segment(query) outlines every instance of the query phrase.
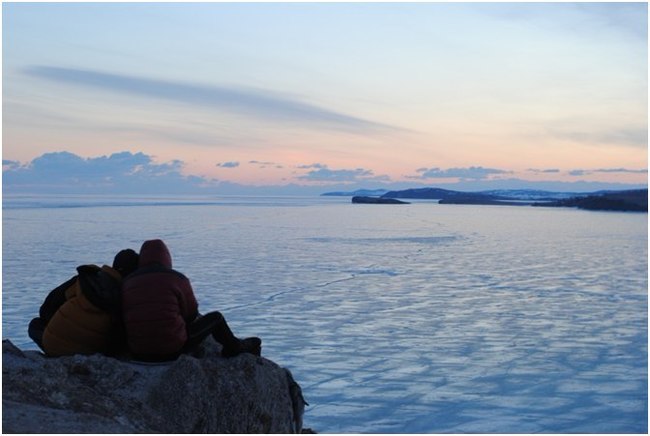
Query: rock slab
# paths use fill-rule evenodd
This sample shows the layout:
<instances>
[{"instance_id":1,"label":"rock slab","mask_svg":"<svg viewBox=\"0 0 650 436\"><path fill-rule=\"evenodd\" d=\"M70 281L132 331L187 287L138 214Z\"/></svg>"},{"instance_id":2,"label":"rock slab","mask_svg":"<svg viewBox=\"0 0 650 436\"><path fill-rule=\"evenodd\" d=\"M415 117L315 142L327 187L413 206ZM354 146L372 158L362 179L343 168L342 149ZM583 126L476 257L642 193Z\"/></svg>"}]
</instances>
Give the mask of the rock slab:
<instances>
[{"instance_id":1,"label":"rock slab","mask_svg":"<svg viewBox=\"0 0 650 436\"><path fill-rule=\"evenodd\" d=\"M207 340L199 356L183 355L175 361L162 364L149 364L120 360L100 355L48 358L36 351L22 351L7 340L3 340L2 419L2 433L301 433L304 405L301 390L289 371L264 358L246 354L227 359L220 356L218 343Z\"/></svg>"}]
</instances>

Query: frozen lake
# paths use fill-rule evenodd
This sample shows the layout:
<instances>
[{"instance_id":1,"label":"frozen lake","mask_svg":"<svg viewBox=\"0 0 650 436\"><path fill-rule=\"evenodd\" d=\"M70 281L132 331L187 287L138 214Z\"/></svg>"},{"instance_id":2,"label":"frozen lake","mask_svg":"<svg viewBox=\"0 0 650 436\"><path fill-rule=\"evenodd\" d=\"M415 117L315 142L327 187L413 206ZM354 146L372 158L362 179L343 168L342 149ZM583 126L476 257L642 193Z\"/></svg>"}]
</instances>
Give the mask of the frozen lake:
<instances>
[{"instance_id":1,"label":"frozen lake","mask_svg":"<svg viewBox=\"0 0 650 436\"><path fill-rule=\"evenodd\" d=\"M111 262L115 252L128 247L138 250L144 239L161 238L170 246L175 268L190 277L202 311L222 310L237 335L263 337L263 355L291 369L309 401L304 425L322 433L358 432L363 433L647 433L648 311L647 214L599 212L523 207L445 205L422 201L409 205L351 205L348 198L86 198L82 197L52 198L5 197L3 204L3 335L21 347L34 348L25 331L48 291L74 275L77 264Z\"/></svg>"}]
</instances>

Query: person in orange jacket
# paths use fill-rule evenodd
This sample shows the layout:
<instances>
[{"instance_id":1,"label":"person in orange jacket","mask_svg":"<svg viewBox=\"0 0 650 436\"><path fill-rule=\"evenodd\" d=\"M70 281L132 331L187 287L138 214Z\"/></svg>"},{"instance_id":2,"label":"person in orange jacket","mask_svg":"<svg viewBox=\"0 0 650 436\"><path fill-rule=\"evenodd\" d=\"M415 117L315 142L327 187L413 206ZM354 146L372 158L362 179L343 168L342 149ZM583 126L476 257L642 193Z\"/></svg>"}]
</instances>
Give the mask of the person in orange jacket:
<instances>
[{"instance_id":1,"label":"person in orange jacket","mask_svg":"<svg viewBox=\"0 0 650 436\"><path fill-rule=\"evenodd\" d=\"M137 268L139 256L134 250L127 249L119 252L114 259L113 266L82 265L77 268L78 274L59 286L49 293L39 311L39 316L31 321L28 328L29 337L49 356L102 353L109 355L118 354L126 348L121 318L121 281Z\"/></svg>"}]
</instances>

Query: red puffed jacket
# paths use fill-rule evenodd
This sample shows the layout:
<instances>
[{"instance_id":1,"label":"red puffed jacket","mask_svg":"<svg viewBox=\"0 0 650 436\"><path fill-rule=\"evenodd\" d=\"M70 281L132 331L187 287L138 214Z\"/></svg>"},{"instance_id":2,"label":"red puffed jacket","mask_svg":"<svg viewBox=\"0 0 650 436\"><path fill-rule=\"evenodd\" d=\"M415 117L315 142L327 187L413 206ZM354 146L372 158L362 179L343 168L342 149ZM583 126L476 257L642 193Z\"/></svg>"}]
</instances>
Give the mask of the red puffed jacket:
<instances>
[{"instance_id":1,"label":"red puffed jacket","mask_svg":"<svg viewBox=\"0 0 650 436\"><path fill-rule=\"evenodd\" d=\"M167 247L162 240L150 240L143 243L140 251L139 268L124 280L122 298L123 317L129 350L134 354L153 357L171 355L180 352L187 339L187 325L198 316L198 305L189 280L182 274L172 269L172 259Z\"/></svg>"}]
</instances>

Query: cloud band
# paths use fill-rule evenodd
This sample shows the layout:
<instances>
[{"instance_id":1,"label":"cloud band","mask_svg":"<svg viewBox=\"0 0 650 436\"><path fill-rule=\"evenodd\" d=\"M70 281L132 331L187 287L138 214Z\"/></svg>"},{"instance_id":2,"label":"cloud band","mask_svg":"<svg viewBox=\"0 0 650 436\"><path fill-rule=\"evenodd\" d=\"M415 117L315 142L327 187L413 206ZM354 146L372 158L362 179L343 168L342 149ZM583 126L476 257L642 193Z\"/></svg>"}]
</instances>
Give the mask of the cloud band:
<instances>
[{"instance_id":1,"label":"cloud band","mask_svg":"<svg viewBox=\"0 0 650 436\"><path fill-rule=\"evenodd\" d=\"M397 128L348 115L278 95L267 91L256 89L207 85L146 78L88 70L47 66L30 66L23 71L30 76L75 86L81 86L136 96L165 100L235 112L255 117L320 126L325 128L365 134L401 130Z\"/></svg>"}]
</instances>

